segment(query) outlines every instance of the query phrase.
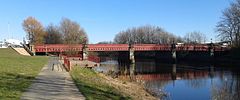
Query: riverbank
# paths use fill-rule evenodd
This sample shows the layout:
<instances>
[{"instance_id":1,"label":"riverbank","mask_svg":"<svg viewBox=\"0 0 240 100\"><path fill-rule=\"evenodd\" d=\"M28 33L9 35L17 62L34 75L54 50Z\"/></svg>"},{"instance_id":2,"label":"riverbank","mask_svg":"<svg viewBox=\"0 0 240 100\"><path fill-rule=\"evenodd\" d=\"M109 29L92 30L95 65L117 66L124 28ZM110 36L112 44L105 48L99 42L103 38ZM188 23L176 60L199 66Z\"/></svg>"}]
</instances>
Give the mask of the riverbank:
<instances>
[{"instance_id":1,"label":"riverbank","mask_svg":"<svg viewBox=\"0 0 240 100\"><path fill-rule=\"evenodd\" d=\"M231 59L239 60L240 58L240 47L236 48L233 48L230 50L228 55L225 56Z\"/></svg>"},{"instance_id":2,"label":"riverbank","mask_svg":"<svg viewBox=\"0 0 240 100\"><path fill-rule=\"evenodd\" d=\"M40 71L44 65L45 64L47 63L48 58L46 57L28 56L24 56L19 54L12 49L6 48L4 49L0 49L0 99L3 100L16 100L20 99L20 97L25 90L25 89L29 87L32 82L32 81Z\"/></svg>"},{"instance_id":3,"label":"riverbank","mask_svg":"<svg viewBox=\"0 0 240 100\"><path fill-rule=\"evenodd\" d=\"M89 100L93 100L97 99L104 100L112 99L117 100L121 99L122 100L132 100L130 99L137 100L154 100L158 99L154 97L144 90L144 88L134 83L122 81L120 80L114 79L101 73L98 73L88 68L74 67L70 73L76 84L79 89L85 97Z\"/></svg>"},{"instance_id":4,"label":"riverbank","mask_svg":"<svg viewBox=\"0 0 240 100\"><path fill-rule=\"evenodd\" d=\"M215 58L215 62L220 63L224 65L224 64L239 65L240 65L240 61L239 63L240 59L240 48L232 48L231 50L227 52L227 54L218 58Z\"/></svg>"}]
</instances>

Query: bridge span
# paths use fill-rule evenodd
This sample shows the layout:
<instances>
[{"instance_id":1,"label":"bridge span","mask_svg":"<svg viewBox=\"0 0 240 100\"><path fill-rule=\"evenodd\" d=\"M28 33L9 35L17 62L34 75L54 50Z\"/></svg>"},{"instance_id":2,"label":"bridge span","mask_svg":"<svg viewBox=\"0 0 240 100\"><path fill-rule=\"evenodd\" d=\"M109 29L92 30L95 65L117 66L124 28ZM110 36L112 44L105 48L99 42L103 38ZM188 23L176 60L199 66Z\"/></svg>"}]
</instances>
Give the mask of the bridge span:
<instances>
[{"instance_id":1,"label":"bridge span","mask_svg":"<svg viewBox=\"0 0 240 100\"><path fill-rule=\"evenodd\" d=\"M135 51L170 51L173 49L175 49L177 51L209 51L210 45L201 44L195 45L191 44L181 45L175 45L175 47L174 47L170 44L135 44L131 45L125 44L89 44L85 45L79 44L74 45L58 44L45 44L43 45L36 45L32 46L32 51L35 52L58 52L73 51L83 51L84 49L84 48L88 51L128 51L131 49L133 49ZM213 46L214 51L224 51L228 49L220 46Z\"/></svg>"},{"instance_id":2,"label":"bridge span","mask_svg":"<svg viewBox=\"0 0 240 100\"><path fill-rule=\"evenodd\" d=\"M148 52L152 51L157 52L170 52L173 59L177 59L177 52L183 52L181 51L188 52L204 52L210 56L210 57L214 57L214 53L217 52L223 52L229 50L229 48L215 45L211 44L184 44L180 45L174 44L84 44L77 44L73 45L61 44L44 44L42 45L34 45L30 46L30 50L31 49L33 53L47 53L56 52L61 53L69 51L76 51L82 54L79 55L82 55L82 59L88 59L88 52L105 52L114 51L118 52L125 51L129 52L129 58L132 63L135 63L135 56L134 58L135 53L133 52Z\"/></svg>"}]
</instances>

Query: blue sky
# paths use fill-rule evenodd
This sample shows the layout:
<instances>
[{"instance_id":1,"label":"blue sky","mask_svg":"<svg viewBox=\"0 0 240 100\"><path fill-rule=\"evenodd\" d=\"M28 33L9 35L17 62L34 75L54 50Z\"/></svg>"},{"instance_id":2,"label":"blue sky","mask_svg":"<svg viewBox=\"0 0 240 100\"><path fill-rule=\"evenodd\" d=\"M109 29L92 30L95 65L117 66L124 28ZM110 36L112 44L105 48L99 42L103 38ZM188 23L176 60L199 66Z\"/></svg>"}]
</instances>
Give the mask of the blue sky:
<instances>
[{"instance_id":1,"label":"blue sky","mask_svg":"<svg viewBox=\"0 0 240 100\"><path fill-rule=\"evenodd\" d=\"M22 25L23 20L29 16L33 16L38 20L45 26L49 25L51 23L55 24L59 24L60 20L65 17L77 22L84 28L87 33L91 43L96 43L102 41L108 41L113 40L115 35L119 32L128 28L141 26L144 25L154 25L159 26L163 28L167 31L172 33L178 36L184 36L187 32L198 31L206 34L208 38L215 38L216 34L215 29L216 24L220 19L223 10L228 7L232 0L0 0L0 40L13 37L13 38L22 40L25 35ZM9 31L7 30L9 25Z\"/></svg>"}]
</instances>

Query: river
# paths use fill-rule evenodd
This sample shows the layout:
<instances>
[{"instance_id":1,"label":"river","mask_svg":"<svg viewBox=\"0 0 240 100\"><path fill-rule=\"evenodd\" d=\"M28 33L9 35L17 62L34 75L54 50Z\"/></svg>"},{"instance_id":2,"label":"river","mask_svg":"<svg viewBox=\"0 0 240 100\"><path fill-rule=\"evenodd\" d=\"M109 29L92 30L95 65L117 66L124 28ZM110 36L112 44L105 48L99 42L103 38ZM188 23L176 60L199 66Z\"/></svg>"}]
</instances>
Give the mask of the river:
<instances>
[{"instance_id":1,"label":"river","mask_svg":"<svg viewBox=\"0 0 240 100\"><path fill-rule=\"evenodd\" d=\"M126 62L120 62L116 60L108 60L101 62L101 66L96 68L95 69L104 73L116 73L113 76L122 80L136 82L144 86L146 90L150 92L155 96L162 99L169 100L240 100L240 66L225 66L213 64L193 64L195 63L172 64L160 63L160 61L153 59L136 59L136 64L130 64Z\"/></svg>"}]
</instances>

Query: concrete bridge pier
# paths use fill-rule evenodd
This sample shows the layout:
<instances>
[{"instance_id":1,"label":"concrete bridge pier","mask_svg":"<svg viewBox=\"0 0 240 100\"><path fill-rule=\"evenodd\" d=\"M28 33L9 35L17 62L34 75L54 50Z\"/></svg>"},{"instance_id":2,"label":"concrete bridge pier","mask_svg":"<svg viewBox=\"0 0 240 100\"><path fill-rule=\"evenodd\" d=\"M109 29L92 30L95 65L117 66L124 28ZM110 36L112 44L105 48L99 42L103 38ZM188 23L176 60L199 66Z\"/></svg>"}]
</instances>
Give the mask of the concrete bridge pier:
<instances>
[{"instance_id":1,"label":"concrete bridge pier","mask_svg":"<svg viewBox=\"0 0 240 100\"><path fill-rule=\"evenodd\" d=\"M88 55L87 46L85 45L83 45L82 52L82 59L84 60L88 60Z\"/></svg>"},{"instance_id":2,"label":"concrete bridge pier","mask_svg":"<svg viewBox=\"0 0 240 100\"><path fill-rule=\"evenodd\" d=\"M214 57L214 49L212 47L210 50L210 57Z\"/></svg>"},{"instance_id":3,"label":"concrete bridge pier","mask_svg":"<svg viewBox=\"0 0 240 100\"><path fill-rule=\"evenodd\" d=\"M212 59L214 58L214 44L212 42L209 47L209 52L211 60Z\"/></svg>"},{"instance_id":4,"label":"concrete bridge pier","mask_svg":"<svg viewBox=\"0 0 240 100\"><path fill-rule=\"evenodd\" d=\"M171 46L171 50L173 62L174 64L177 63L177 55L176 44L173 42Z\"/></svg>"},{"instance_id":5,"label":"concrete bridge pier","mask_svg":"<svg viewBox=\"0 0 240 100\"><path fill-rule=\"evenodd\" d=\"M176 80L176 75L177 71L176 66L178 65L174 64L173 65L172 69L172 73L171 77L172 75L172 80Z\"/></svg>"},{"instance_id":6,"label":"concrete bridge pier","mask_svg":"<svg viewBox=\"0 0 240 100\"><path fill-rule=\"evenodd\" d=\"M134 76L135 74L135 67L136 69L135 63L131 64L130 65L130 76Z\"/></svg>"},{"instance_id":7,"label":"concrete bridge pier","mask_svg":"<svg viewBox=\"0 0 240 100\"><path fill-rule=\"evenodd\" d=\"M210 78L213 78L214 76L214 70L215 72L214 67L215 66L211 65L209 70L209 74Z\"/></svg>"},{"instance_id":8,"label":"concrete bridge pier","mask_svg":"<svg viewBox=\"0 0 240 100\"><path fill-rule=\"evenodd\" d=\"M135 52L133 47L131 46L133 45L129 45L129 55L130 63L133 64L135 63L135 59L134 52Z\"/></svg>"}]
</instances>

